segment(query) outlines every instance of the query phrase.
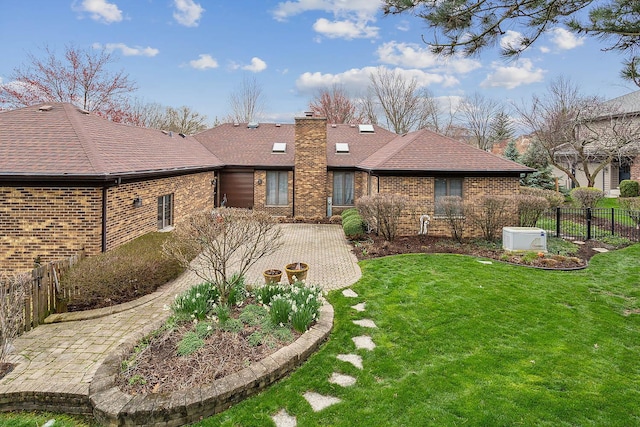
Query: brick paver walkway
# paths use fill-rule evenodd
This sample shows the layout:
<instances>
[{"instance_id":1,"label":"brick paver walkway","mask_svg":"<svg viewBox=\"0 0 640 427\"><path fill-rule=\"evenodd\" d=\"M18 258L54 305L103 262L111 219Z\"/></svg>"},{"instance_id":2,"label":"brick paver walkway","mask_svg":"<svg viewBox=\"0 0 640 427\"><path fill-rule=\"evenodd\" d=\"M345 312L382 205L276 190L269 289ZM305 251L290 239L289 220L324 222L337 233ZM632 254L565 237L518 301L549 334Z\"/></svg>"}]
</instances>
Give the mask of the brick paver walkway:
<instances>
[{"instance_id":1,"label":"brick paver walkway","mask_svg":"<svg viewBox=\"0 0 640 427\"><path fill-rule=\"evenodd\" d=\"M8 394L66 393L88 398L90 384L97 369L110 352L114 351L121 343L139 338L145 328L168 317L169 313L165 308L179 292L202 281L188 271L176 280L157 291L149 301L130 309L98 318L42 325L16 339L14 345L16 349L8 360L16 365L13 371L0 380L0 401ZM286 264L300 261L310 265L306 283L319 285L328 290L350 286L360 278L361 272L339 225L282 224L285 246L259 261L247 274L248 283L263 282L262 271L271 268L283 269Z\"/></svg>"}]
</instances>

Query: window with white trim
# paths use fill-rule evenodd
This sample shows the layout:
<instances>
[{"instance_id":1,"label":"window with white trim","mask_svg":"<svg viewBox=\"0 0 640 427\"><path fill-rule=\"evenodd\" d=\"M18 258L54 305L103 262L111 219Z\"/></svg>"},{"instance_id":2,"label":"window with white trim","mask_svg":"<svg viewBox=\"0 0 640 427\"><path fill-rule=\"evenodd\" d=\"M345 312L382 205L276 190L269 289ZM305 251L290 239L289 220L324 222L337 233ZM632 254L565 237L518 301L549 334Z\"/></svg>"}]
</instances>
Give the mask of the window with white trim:
<instances>
[{"instance_id":1,"label":"window with white trim","mask_svg":"<svg viewBox=\"0 0 640 427\"><path fill-rule=\"evenodd\" d=\"M288 204L288 171L267 171L266 184L266 205L279 206Z\"/></svg>"},{"instance_id":2,"label":"window with white trim","mask_svg":"<svg viewBox=\"0 0 640 427\"><path fill-rule=\"evenodd\" d=\"M173 194L169 194L158 197L158 229L162 230L173 225Z\"/></svg>"}]
</instances>

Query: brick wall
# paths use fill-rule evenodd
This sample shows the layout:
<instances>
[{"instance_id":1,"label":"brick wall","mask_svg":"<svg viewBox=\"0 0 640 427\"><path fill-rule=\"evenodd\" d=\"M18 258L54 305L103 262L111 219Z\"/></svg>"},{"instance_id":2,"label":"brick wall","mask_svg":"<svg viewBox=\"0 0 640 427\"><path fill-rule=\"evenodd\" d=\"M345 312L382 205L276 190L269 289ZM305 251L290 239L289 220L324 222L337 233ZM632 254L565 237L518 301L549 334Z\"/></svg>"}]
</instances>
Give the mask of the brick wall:
<instances>
[{"instance_id":1,"label":"brick wall","mask_svg":"<svg viewBox=\"0 0 640 427\"><path fill-rule=\"evenodd\" d=\"M295 169L295 216L309 218L326 217L327 181L327 165L326 152L327 148L326 123L326 118L305 117L295 119L295 157L294 161Z\"/></svg>"},{"instance_id":2,"label":"brick wall","mask_svg":"<svg viewBox=\"0 0 640 427\"><path fill-rule=\"evenodd\" d=\"M276 216L280 216L291 217L293 214L293 190L294 186L293 179L293 172L288 170L288 204L280 206L272 206L266 205L266 196L267 170L256 170L254 173L254 209L267 212L271 215ZM262 184L257 184L261 180Z\"/></svg>"},{"instance_id":3,"label":"brick wall","mask_svg":"<svg viewBox=\"0 0 640 427\"><path fill-rule=\"evenodd\" d=\"M68 257L83 249L88 256L100 253L102 249L102 188L1 187L0 192L0 271L10 272L31 270L35 256L39 256L44 263ZM213 188L210 183L214 176L213 172L197 174L124 184L107 189L107 251L146 233L157 230L157 197L174 193L174 222L191 213L213 207ZM143 203L141 207L135 208L132 201L136 197L142 197Z\"/></svg>"},{"instance_id":4,"label":"brick wall","mask_svg":"<svg viewBox=\"0 0 640 427\"><path fill-rule=\"evenodd\" d=\"M633 161L630 167L630 178L633 180L640 181L640 156L637 156Z\"/></svg>"},{"instance_id":5,"label":"brick wall","mask_svg":"<svg viewBox=\"0 0 640 427\"><path fill-rule=\"evenodd\" d=\"M0 271L5 272L27 271L33 268L34 257L39 256L44 263L69 257L84 248L87 254L100 253L101 247L102 190L98 188L62 188L28 187L0 187Z\"/></svg>"},{"instance_id":6,"label":"brick wall","mask_svg":"<svg viewBox=\"0 0 640 427\"><path fill-rule=\"evenodd\" d=\"M107 229L107 251L144 234L158 230L158 197L173 193L173 214L174 224L179 222L185 217L192 213L214 208L214 187L210 184L214 176L213 172L200 173L125 184L109 189L107 199L108 212ZM142 198L142 207L134 207L132 200L137 197Z\"/></svg>"},{"instance_id":7,"label":"brick wall","mask_svg":"<svg viewBox=\"0 0 640 427\"><path fill-rule=\"evenodd\" d=\"M372 194L376 193L379 184L380 193L406 194L415 205L414 209L408 210L404 213L400 223L400 235L417 234L420 228L419 218L423 213L431 216L429 235L450 236L450 228L442 218L438 218L434 215L435 201L434 191L435 181L434 177L417 177L383 176L372 178L371 189ZM465 177L463 181L463 197L466 202L472 202L485 195L513 195L519 193L519 177ZM480 236L480 230L474 230L467 226L467 236Z\"/></svg>"}]
</instances>

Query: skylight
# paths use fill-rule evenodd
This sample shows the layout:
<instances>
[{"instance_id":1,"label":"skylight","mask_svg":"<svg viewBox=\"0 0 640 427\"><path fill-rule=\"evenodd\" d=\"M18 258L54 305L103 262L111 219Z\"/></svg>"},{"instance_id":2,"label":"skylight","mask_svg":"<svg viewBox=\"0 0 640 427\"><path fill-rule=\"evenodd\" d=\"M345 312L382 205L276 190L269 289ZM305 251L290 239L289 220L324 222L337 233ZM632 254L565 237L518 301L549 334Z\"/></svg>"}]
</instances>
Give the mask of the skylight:
<instances>
[{"instance_id":1,"label":"skylight","mask_svg":"<svg viewBox=\"0 0 640 427\"><path fill-rule=\"evenodd\" d=\"M285 153L286 151L286 143L277 142L273 144L272 152L275 153Z\"/></svg>"},{"instance_id":2,"label":"skylight","mask_svg":"<svg viewBox=\"0 0 640 427\"><path fill-rule=\"evenodd\" d=\"M348 143L336 143L336 153L349 153L349 147Z\"/></svg>"},{"instance_id":3,"label":"skylight","mask_svg":"<svg viewBox=\"0 0 640 427\"><path fill-rule=\"evenodd\" d=\"M359 132L362 133L374 133L374 129L373 125L369 124L360 124L359 127Z\"/></svg>"}]
</instances>

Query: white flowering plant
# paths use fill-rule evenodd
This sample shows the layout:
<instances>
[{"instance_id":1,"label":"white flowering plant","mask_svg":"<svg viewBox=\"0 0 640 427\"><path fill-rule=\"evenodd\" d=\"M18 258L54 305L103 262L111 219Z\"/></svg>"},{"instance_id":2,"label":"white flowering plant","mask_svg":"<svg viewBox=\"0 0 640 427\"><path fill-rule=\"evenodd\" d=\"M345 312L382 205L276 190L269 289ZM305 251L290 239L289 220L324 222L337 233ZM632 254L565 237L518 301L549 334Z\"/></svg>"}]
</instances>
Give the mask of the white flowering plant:
<instances>
[{"instance_id":1,"label":"white flowering plant","mask_svg":"<svg viewBox=\"0 0 640 427\"><path fill-rule=\"evenodd\" d=\"M258 288L254 292L255 297L257 302L264 305L269 311L272 324L281 326L288 325L292 327L299 332L305 332L318 317L320 308L323 303L323 298L321 289L316 286L307 286L304 281L297 281L290 285L284 284L268 284Z\"/></svg>"}]
</instances>

